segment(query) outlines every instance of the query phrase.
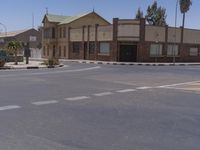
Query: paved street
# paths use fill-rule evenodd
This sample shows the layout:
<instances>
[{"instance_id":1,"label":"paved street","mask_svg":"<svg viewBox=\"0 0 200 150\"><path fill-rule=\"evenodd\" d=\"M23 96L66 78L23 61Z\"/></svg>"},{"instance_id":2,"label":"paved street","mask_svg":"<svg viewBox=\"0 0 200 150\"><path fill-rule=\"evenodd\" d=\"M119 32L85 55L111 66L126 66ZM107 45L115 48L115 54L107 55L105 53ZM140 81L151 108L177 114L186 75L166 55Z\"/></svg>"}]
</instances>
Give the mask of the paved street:
<instances>
[{"instance_id":1,"label":"paved street","mask_svg":"<svg viewBox=\"0 0 200 150\"><path fill-rule=\"evenodd\" d=\"M200 66L137 66L81 64L65 62L66 66L62 68L31 70L0 70L0 77L0 150L189 150L200 150L200 144Z\"/></svg>"}]
</instances>

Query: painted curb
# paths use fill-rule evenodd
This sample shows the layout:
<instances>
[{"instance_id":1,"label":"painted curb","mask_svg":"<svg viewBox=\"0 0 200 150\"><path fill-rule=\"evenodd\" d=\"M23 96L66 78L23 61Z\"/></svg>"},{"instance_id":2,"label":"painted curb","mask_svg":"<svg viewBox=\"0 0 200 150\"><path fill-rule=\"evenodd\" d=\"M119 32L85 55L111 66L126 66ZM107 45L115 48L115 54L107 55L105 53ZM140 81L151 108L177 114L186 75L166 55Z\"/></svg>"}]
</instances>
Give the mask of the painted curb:
<instances>
[{"instance_id":1,"label":"painted curb","mask_svg":"<svg viewBox=\"0 0 200 150\"><path fill-rule=\"evenodd\" d=\"M35 66L21 67L11 67L13 66L0 67L0 70L12 70L10 69L14 70L27 69L27 70L34 69L38 69L51 68L57 68L64 67L64 64L59 64L61 65L53 66Z\"/></svg>"},{"instance_id":2,"label":"painted curb","mask_svg":"<svg viewBox=\"0 0 200 150\"><path fill-rule=\"evenodd\" d=\"M123 65L138 66L200 66L200 63L174 63L176 64L170 63L133 63L117 62L109 62L93 61L84 61L76 60L78 61L74 60L70 61L71 60L65 61L65 60L62 62L72 62L86 64L91 64L106 65L121 65L125 66Z\"/></svg>"}]
</instances>

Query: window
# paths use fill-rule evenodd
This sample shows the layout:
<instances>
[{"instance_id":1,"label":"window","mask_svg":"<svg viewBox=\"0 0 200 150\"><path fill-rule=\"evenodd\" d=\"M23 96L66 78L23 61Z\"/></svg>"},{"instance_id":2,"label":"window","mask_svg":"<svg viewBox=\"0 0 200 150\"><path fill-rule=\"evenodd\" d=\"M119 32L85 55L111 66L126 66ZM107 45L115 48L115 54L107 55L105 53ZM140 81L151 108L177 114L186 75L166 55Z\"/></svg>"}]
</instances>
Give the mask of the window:
<instances>
[{"instance_id":1,"label":"window","mask_svg":"<svg viewBox=\"0 0 200 150\"><path fill-rule=\"evenodd\" d=\"M56 47L57 46L53 45L53 57L55 57L56 53Z\"/></svg>"},{"instance_id":2,"label":"window","mask_svg":"<svg viewBox=\"0 0 200 150\"><path fill-rule=\"evenodd\" d=\"M49 28L45 28L44 31L44 35L43 33L44 39L46 39L50 38L50 29Z\"/></svg>"},{"instance_id":3,"label":"window","mask_svg":"<svg viewBox=\"0 0 200 150\"><path fill-rule=\"evenodd\" d=\"M29 39L30 42L36 42L37 41L37 37L35 36L30 36Z\"/></svg>"},{"instance_id":4,"label":"window","mask_svg":"<svg viewBox=\"0 0 200 150\"><path fill-rule=\"evenodd\" d=\"M64 57L66 57L66 47L65 45L63 51L64 49Z\"/></svg>"},{"instance_id":5,"label":"window","mask_svg":"<svg viewBox=\"0 0 200 150\"><path fill-rule=\"evenodd\" d=\"M66 38L66 27L64 27L63 30L63 38Z\"/></svg>"},{"instance_id":6,"label":"window","mask_svg":"<svg viewBox=\"0 0 200 150\"><path fill-rule=\"evenodd\" d=\"M95 42L90 42L89 45L89 54L94 54L95 50Z\"/></svg>"},{"instance_id":7,"label":"window","mask_svg":"<svg viewBox=\"0 0 200 150\"><path fill-rule=\"evenodd\" d=\"M47 46L47 56L49 56L49 46Z\"/></svg>"},{"instance_id":8,"label":"window","mask_svg":"<svg viewBox=\"0 0 200 150\"><path fill-rule=\"evenodd\" d=\"M55 28L53 26L52 31L52 38L55 38Z\"/></svg>"},{"instance_id":9,"label":"window","mask_svg":"<svg viewBox=\"0 0 200 150\"><path fill-rule=\"evenodd\" d=\"M60 32L59 30L60 36L58 37L62 38L62 28L60 28Z\"/></svg>"},{"instance_id":10,"label":"window","mask_svg":"<svg viewBox=\"0 0 200 150\"><path fill-rule=\"evenodd\" d=\"M81 42L73 42L73 53L79 53L81 46Z\"/></svg>"},{"instance_id":11,"label":"window","mask_svg":"<svg viewBox=\"0 0 200 150\"><path fill-rule=\"evenodd\" d=\"M61 58L61 50L62 50L60 45L59 48L59 55Z\"/></svg>"},{"instance_id":12,"label":"window","mask_svg":"<svg viewBox=\"0 0 200 150\"><path fill-rule=\"evenodd\" d=\"M43 56L47 55L46 54L46 49L44 45L43 50Z\"/></svg>"},{"instance_id":13,"label":"window","mask_svg":"<svg viewBox=\"0 0 200 150\"><path fill-rule=\"evenodd\" d=\"M190 48L189 55L192 56L198 56L198 48L192 47L194 48Z\"/></svg>"},{"instance_id":14,"label":"window","mask_svg":"<svg viewBox=\"0 0 200 150\"><path fill-rule=\"evenodd\" d=\"M178 56L178 45L168 45L167 52L167 56Z\"/></svg>"},{"instance_id":15,"label":"window","mask_svg":"<svg viewBox=\"0 0 200 150\"><path fill-rule=\"evenodd\" d=\"M110 43L107 43L103 42L101 43L100 44L100 54L109 54L110 52Z\"/></svg>"},{"instance_id":16,"label":"window","mask_svg":"<svg viewBox=\"0 0 200 150\"><path fill-rule=\"evenodd\" d=\"M154 56L152 57L158 56L162 56L162 44L151 44L150 49L150 56Z\"/></svg>"}]
</instances>

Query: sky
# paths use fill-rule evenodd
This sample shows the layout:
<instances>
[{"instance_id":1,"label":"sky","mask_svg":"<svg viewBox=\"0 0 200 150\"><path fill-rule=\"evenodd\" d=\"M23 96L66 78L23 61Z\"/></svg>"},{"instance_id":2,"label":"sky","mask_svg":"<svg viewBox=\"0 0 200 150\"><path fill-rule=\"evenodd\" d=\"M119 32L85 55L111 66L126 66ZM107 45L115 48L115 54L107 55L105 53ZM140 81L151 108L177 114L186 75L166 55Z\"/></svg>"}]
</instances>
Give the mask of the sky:
<instances>
[{"instance_id":1,"label":"sky","mask_svg":"<svg viewBox=\"0 0 200 150\"><path fill-rule=\"evenodd\" d=\"M117 17L123 19L130 19L134 18L137 10L140 7L145 13L148 5L152 4L154 0L2 0L1 4L0 15L0 23L4 24L7 28L7 31L12 31L25 29L32 28L33 21L32 16L34 16L34 26L37 30L37 27L42 25L42 20L45 14L47 7L50 14L65 15L76 15L92 11L93 9L100 15L112 23L112 18ZM200 29L200 19L199 15L200 11L200 0L192 0L193 4L190 10L186 15L186 19L185 28L191 28ZM175 26L175 16L176 0L157 0L159 6L165 7L167 12L167 22L169 26ZM182 16L180 12L178 6L178 15L177 26L181 26ZM5 29L0 24L0 32L4 32Z\"/></svg>"}]
</instances>

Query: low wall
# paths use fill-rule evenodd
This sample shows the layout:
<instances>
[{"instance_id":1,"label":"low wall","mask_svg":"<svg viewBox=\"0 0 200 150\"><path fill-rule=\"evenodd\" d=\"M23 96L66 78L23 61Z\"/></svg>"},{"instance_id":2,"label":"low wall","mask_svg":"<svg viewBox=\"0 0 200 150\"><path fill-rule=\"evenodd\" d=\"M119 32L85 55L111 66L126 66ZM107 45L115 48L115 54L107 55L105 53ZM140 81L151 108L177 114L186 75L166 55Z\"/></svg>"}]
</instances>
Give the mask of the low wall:
<instances>
[{"instance_id":1,"label":"low wall","mask_svg":"<svg viewBox=\"0 0 200 150\"><path fill-rule=\"evenodd\" d=\"M7 62L15 62L15 56L8 56L7 58ZM18 63L19 62L23 62L24 61L24 57L22 56L17 56Z\"/></svg>"}]
</instances>

